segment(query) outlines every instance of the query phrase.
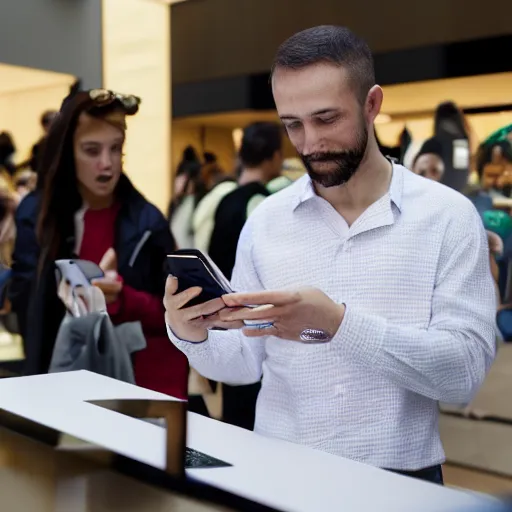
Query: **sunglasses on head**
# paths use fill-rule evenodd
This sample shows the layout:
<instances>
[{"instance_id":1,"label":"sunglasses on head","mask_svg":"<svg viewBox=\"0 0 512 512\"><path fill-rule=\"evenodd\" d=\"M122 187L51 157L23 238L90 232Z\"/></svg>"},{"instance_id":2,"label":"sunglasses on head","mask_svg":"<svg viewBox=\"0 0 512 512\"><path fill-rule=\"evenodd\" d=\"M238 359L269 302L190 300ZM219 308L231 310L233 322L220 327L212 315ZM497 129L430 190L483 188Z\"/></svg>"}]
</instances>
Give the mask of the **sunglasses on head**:
<instances>
[{"instance_id":1,"label":"sunglasses on head","mask_svg":"<svg viewBox=\"0 0 512 512\"><path fill-rule=\"evenodd\" d=\"M89 92L89 97L94 102L95 106L102 107L108 106L117 101L122 105L127 114L135 114L142 100L138 97L133 95L126 95L118 93L105 89L94 89Z\"/></svg>"}]
</instances>

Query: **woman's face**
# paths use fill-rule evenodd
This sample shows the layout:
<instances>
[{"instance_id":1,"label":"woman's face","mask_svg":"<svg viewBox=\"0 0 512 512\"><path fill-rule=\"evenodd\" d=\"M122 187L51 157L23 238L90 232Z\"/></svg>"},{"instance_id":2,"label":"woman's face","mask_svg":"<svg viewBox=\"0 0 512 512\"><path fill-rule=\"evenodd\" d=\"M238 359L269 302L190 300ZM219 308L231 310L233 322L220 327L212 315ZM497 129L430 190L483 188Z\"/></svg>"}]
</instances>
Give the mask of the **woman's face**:
<instances>
[{"instance_id":1,"label":"woman's face","mask_svg":"<svg viewBox=\"0 0 512 512\"><path fill-rule=\"evenodd\" d=\"M74 156L77 179L82 198L89 202L105 200L112 198L122 171L122 156L124 141L124 132L120 129L105 121L91 116L86 113L81 113L74 136Z\"/></svg>"}]
</instances>

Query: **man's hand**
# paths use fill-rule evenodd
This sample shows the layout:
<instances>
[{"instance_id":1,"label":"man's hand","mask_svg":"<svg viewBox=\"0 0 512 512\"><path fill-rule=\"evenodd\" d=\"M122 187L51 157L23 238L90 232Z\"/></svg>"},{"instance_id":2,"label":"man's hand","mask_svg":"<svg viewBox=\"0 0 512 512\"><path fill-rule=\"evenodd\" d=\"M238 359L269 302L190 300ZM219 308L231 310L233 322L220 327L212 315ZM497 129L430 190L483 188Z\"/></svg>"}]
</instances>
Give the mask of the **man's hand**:
<instances>
[{"instance_id":1,"label":"man's hand","mask_svg":"<svg viewBox=\"0 0 512 512\"><path fill-rule=\"evenodd\" d=\"M180 293L176 293L178 289L178 280L172 276L167 279L164 301L164 305L166 312L165 316L166 322L179 339L191 342L202 342L206 340L208 336L208 329L216 328L227 329L237 329L243 327L243 323L238 321L232 322L224 322L219 317L219 312L227 307L221 297L205 303L193 306L187 308L186 306L189 302L200 294L202 290L198 287L191 288Z\"/></svg>"},{"instance_id":2,"label":"man's hand","mask_svg":"<svg viewBox=\"0 0 512 512\"><path fill-rule=\"evenodd\" d=\"M274 326L264 329L244 329L244 334L249 337L274 336L287 340L302 341L301 334L307 330L323 331L328 339L332 338L339 329L345 314L345 306L337 304L321 291L312 288L295 291L284 291L232 294L224 296L223 300L228 308L238 308L244 305L258 306L270 304L274 306L257 311L247 307L236 310L226 309L220 312L220 318L225 321L259 320L263 323L271 322Z\"/></svg>"}]
</instances>

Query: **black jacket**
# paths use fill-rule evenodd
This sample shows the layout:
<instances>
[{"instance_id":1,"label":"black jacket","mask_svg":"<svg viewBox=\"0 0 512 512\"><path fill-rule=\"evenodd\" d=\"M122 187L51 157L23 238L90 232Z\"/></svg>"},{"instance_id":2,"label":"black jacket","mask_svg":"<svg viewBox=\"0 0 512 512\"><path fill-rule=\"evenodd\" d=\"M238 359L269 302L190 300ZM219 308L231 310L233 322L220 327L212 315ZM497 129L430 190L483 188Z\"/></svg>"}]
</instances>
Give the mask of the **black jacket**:
<instances>
[{"instance_id":1,"label":"black jacket","mask_svg":"<svg viewBox=\"0 0 512 512\"><path fill-rule=\"evenodd\" d=\"M44 262L40 277L37 278L39 250L35 231L40 202L39 192L34 192L26 197L19 206L16 215L17 236L13 256L13 273L9 295L14 312L18 315L21 333L24 339L26 358L24 372L27 375L47 373L57 333L64 314L64 308L57 295L57 286L53 261ZM167 255L176 248L166 220L159 210L145 199L131 184L127 178L123 176L123 197L119 199L122 205L117 219L115 248L118 259L118 271L126 284L135 289L163 297L166 277L165 267ZM69 233L59 254L60 258L74 258L74 233Z\"/></svg>"}]
</instances>

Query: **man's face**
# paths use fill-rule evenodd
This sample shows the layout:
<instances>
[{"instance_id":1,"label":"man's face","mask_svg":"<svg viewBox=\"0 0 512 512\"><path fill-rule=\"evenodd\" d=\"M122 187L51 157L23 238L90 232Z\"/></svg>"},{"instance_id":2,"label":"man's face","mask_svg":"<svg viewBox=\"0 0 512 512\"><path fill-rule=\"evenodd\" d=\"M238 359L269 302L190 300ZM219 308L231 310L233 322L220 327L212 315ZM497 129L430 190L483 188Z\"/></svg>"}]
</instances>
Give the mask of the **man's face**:
<instances>
[{"instance_id":1,"label":"man's face","mask_svg":"<svg viewBox=\"0 0 512 512\"><path fill-rule=\"evenodd\" d=\"M416 161L414 165L413 171L418 174L434 181L440 182L443 176L444 172L444 164L442 160L438 155L432 154L422 154Z\"/></svg>"},{"instance_id":2,"label":"man's face","mask_svg":"<svg viewBox=\"0 0 512 512\"><path fill-rule=\"evenodd\" d=\"M320 63L298 70L279 68L275 71L272 84L274 97L279 115L287 131L289 138L301 157L308 172L314 182L323 187L339 186L348 182L357 171L365 155L368 142L368 123L364 113L364 109L352 88L345 69L330 64Z\"/></svg>"}]
</instances>

